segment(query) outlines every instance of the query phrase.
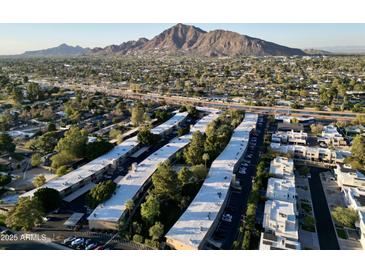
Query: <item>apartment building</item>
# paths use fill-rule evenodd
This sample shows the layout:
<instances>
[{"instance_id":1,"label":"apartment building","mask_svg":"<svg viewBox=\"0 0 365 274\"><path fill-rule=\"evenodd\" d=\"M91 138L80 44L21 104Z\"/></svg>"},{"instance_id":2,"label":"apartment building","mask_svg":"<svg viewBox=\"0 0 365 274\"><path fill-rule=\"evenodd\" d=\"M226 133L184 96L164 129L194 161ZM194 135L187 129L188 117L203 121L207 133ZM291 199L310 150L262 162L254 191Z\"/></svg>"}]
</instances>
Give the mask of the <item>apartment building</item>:
<instances>
[{"instance_id":1,"label":"apartment building","mask_svg":"<svg viewBox=\"0 0 365 274\"><path fill-rule=\"evenodd\" d=\"M307 143L308 134L302 131L296 132L292 130L290 131L279 131L276 133L272 134L272 139L271 141L275 143L290 144L297 144L306 145Z\"/></svg>"},{"instance_id":2,"label":"apartment building","mask_svg":"<svg viewBox=\"0 0 365 274\"><path fill-rule=\"evenodd\" d=\"M336 127L333 125L328 125L324 127L320 138L318 138L318 142L323 143L327 146L339 147L346 146L347 146L346 140L344 138L338 131Z\"/></svg>"},{"instance_id":3,"label":"apartment building","mask_svg":"<svg viewBox=\"0 0 365 274\"><path fill-rule=\"evenodd\" d=\"M266 198L273 200L277 200L289 202L296 203L297 195L295 187L294 175L289 177L284 179L276 178L269 178L268 183L266 194Z\"/></svg>"},{"instance_id":4,"label":"apartment building","mask_svg":"<svg viewBox=\"0 0 365 274\"><path fill-rule=\"evenodd\" d=\"M334 170L335 174L337 178L337 183L341 188L345 187L364 188L365 188L365 175L348 165L342 164L337 164L335 169Z\"/></svg>"}]
</instances>

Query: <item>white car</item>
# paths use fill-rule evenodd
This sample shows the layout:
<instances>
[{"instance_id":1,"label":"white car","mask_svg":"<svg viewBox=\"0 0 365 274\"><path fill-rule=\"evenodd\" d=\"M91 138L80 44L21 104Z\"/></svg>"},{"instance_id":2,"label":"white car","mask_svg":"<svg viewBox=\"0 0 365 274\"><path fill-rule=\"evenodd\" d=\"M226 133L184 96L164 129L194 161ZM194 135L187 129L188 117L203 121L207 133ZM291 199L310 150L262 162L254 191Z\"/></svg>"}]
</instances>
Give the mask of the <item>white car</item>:
<instances>
[{"instance_id":1,"label":"white car","mask_svg":"<svg viewBox=\"0 0 365 274\"><path fill-rule=\"evenodd\" d=\"M75 240L71 242L71 247L75 247L85 242L85 239L83 238L76 238Z\"/></svg>"}]
</instances>

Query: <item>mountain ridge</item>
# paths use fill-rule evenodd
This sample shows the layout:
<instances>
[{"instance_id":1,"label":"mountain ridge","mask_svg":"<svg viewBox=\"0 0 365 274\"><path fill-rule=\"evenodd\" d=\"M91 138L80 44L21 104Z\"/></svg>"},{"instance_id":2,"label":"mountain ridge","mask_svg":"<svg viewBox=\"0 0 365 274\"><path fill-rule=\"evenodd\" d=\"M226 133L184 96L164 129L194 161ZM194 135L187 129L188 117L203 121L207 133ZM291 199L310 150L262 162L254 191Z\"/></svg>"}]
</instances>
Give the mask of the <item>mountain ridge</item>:
<instances>
[{"instance_id":1,"label":"mountain ridge","mask_svg":"<svg viewBox=\"0 0 365 274\"><path fill-rule=\"evenodd\" d=\"M56 47L46 49L31 51L27 51L22 54L12 56L21 57L31 57L86 56L106 56L141 55L155 56L178 55L187 55L207 57L215 57L258 56L290 56L297 55L302 56L311 54L300 49L288 47L271 42L241 34L232 31L219 29L210 31L206 31L192 25L179 23L156 35L152 39L142 38L135 40L127 41L120 44L109 45L105 47L83 48L79 46L70 46L66 44L62 44Z\"/></svg>"}]
</instances>

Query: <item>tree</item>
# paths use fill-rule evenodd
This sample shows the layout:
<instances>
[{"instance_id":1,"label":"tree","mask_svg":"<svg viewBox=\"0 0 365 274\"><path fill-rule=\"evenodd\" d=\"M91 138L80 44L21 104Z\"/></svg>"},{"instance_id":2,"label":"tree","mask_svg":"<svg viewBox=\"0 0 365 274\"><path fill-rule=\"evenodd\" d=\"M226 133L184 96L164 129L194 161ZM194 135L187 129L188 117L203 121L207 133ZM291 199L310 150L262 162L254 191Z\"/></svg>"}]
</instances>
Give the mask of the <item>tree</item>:
<instances>
[{"instance_id":1,"label":"tree","mask_svg":"<svg viewBox=\"0 0 365 274\"><path fill-rule=\"evenodd\" d=\"M85 158L90 161L106 153L111 150L114 146L114 145L104 140L99 140L101 141L98 141L90 143L87 144L85 150Z\"/></svg>"},{"instance_id":2,"label":"tree","mask_svg":"<svg viewBox=\"0 0 365 274\"><path fill-rule=\"evenodd\" d=\"M69 154L66 152L62 152L52 156L51 158L52 164L52 168L57 169L62 166L68 165L68 164L74 160L74 157Z\"/></svg>"},{"instance_id":3,"label":"tree","mask_svg":"<svg viewBox=\"0 0 365 274\"><path fill-rule=\"evenodd\" d=\"M195 106L190 105L189 104L186 108L188 112L189 115L194 118L195 117L197 116L198 112Z\"/></svg>"},{"instance_id":4,"label":"tree","mask_svg":"<svg viewBox=\"0 0 365 274\"><path fill-rule=\"evenodd\" d=\"M178 135L179 137L189 133L190 130L189 127L180 127L178 130Z\"/></svg>"},{"instance_id":5,"label":"tree","mask_svg":"<svg viewBox=\"0 0 365 274\"><path fill-rule=\"evenodd\" d=\"M138 104L132 108L131 115L131 121L134 126L139 126L143 121L144 114L144 110L142 105Z\"/></svg>"},{"instance_id":6,"label":"tree","mask_svg":"<svg viewBox=\"0 0 365 274\"><path fill-rule=\"evenodd\" d=\"M33 185L37 188L45 184L46 183L46 179L44 175L40 175L36 177L32 182Z\"/></svg>"},{"instance_id":7,"label":"tree","mask_svg":"<svg viewBox=\"0 0 365 274\"><path fill-rule=\"evenodd\" d=\"M352 157L357 161L358 161L360 165L364 168L365 168L365 137L361 135L357 135L353 140L353 142L351 148Z\"/></svg>"},{"instance_id":8,"label":"tree","mask_svg":"<svg viewBox=\"0 0 365 274\"><path fill-rule=\"evenodd\" d=\"M187 163L193 165L201 164L203 161L202 156L204 153L204 135L199 131L195 131L192 136L192 139L188 147L184 152L184 157Z\"/></svg>"},{"instance_id":9,"label":"tree","mask_svg":"<svg viewBox=\"0 0 365 274\"><path fill-rule=\"evenodd\" d=\"M208 171L208 170L204 165L200 164L201 165L196 165L191 167L191 170L195 177L200 181L204 180L206 178Z\"/></svg>"},{"instance_id":10,"label":"tree","mask_svg":"<svg viewBox=\"0 0 365 274\"><path fill-rule=\"evenodd\" d=\"M43 210L46 212L50 212L56 209L60 206L61 200L60 194L57 190L50 188L44 187L46 188L41 188L37 190L34 194L34 198L38 200L42 206Z\"/></svg>"},{"instance_id":11,"label":"tree","mask_svg":"<svg viewBox=\"0 0 365 274\"><path fill-rule=\"evenodd\" d=\"M353 209L352 208L336 207L332 213L332 215L336 223L340 224L342 226L346 227L355 228L355 224L359 217L358 218L358 213Z\"/></svg>"},{"instance_id":12,"label":"tree","mask_svg":"<svg viewBox=\"0 0 365 274\"><path fill-rule=\"evenodd\" d=\"M210 159L210 157L208 153L204 153L202 156L203 162L204 160L205 167L207 167L207 163Z\"/></svg>"},{"instance_id":13,"label":"tree","mask_svg":"<svg viewBox=\"0 0 365 274\"><path fill-rule=\"evenodd\" d=\"M137 136L138 141L143 145L154 145L159 141L160 137L159 135L151 133L151 132L148 127L143 127L143 128L139 130L139 132Z\"/></svg>"},{"instance_id":14,"label":"tree","mask_svg":"<svg viewBox=\"0 0 365 274\"><path fill-rule=\"evenodd\" d=\"M139 243L143 243L144 239L143 236L139 235L140 234L135 234L132 239L133 241Z\"/></svg>"},{"instance_id":15,"label":"tree","mask_svg":"<svg viewBox=\"0 0 365 274\"><path fill-rule=\"evenodd\" d=\"M83 157L85 153L86 145L88 139L88 135L87 132L76 127L71 127L65 134L65 136L58 141L56 148L57 151L61 153L64 152L74 157L75 158Z\"/></svg>"},{"instance_id":16,"label":"tree","mask_svg":"<svg viewBox=\"0 0 365 274\"><path fill-rule=\"evenodd\" d=\"M0 187L4 186L11 182L12 178L11 180L11 176L7 175L0 174Z\"/></svg>"},{"instance_id":17,"label":"tree","mask_svg":"<svg viewBox=\"0 0 365 274\"><path fill-rule=\"evenodd\" d=\"M320 135L322 133L323 129L323 125L321 124L312 124L310 127L312 133L316 135Z\"/></svg>"},{"instance_id":18,"label":"tree","mask_svg":"<svg viewBox=\"0 0 365 274\"><path fill-rule=\"evenodd\" d=\"M0 136L0 152L5 153L12 153L15 151L15 147L16 147L11 136L9 134L5 133L1 133Z\"/></svg>"},{"instance_id":19,"label":"tree","mask_svg":"<svg viewBox=\"0 0 365 274\"><path fill-rule=\"evenodd\" d=\"M45 155L50 153L53 152L58 140L57 137L56 132L47 132L41 136L36 139L31 140L26 143L26 147L41 154L41 155Z\"/></svg>"},{"instance_id":20,"label":"tree","mask_svg":"<svg viewBox=\"0 0 365 274\"><path fill-rule=\"evenodd\" d=\"M42 223L44 214L42 207L38 199L32 199L29 197L21 197L19 200L17 205L11 210L7 216L6 221L6 225L10 228L14 229L19 230L19 229L28 231L33 228L33 227Z\"/></svg>"},{"instance_id":21,"label":"tree","mask_svg":"<svg viewBox=\"0 0 365 274\"><path fill-rule=\"evenodd\" d=\"M133 201L133 199L132 201L131 199L127 201L125 206L126 210L129 210L127 211L132 212L135 207L135 205ZM135 232L138 233L140 232Z\"/></svg>"},{"instance_id":22,"label":"tree","mask_svg":"<svg viewBox=\"0 0 365 274\"><path fill-rule=\"evenodd\" d=\"M158 109L154 114L155 118L157 118L159 122L162 122L168 119L169 115L168 112L160 109Z\"/></svg>"},{"instance_id":23,"label":"tree","mask_svg":"<svg viewBox=\"0 0 365 274\"><path fill-rule=\"evenodd\" d=\"M153 175L152 178L152 182L154 187L152 192L158 196L161 196L173 199L176 198L176 194L178 193L178 185L177 174L172 168L169 162L166 162L159 165L156 171Z\"/></svg>"},{"instance_id":24,"label":"tree","mask_svg":"<svg viewBox=\"0 0 365 274\"><path fill-rule=\"evenodd\" d=\"M352 124L357 125L365 125L365 115L357 115L356 117L352 122Z\"/></svg>"},{"instance_id":25,"label":"tree","mask_svg":"<svg viewBox=\"0 0 365 274\"><path fill-rule=\"evenodd\" d=\"M162 236L164 232L164 226L160 222L156 222L154 226L150 227L149 231L149 235L152 239L153 240L159 240Z\"/></svg>"},{"instance_id":26,"label":"tree","mask_svg":"<svg viewBox=\"0 0 365 274\"><path fill-rule=\"evenodd\" d=\"M31 164L33 167L38 166L40 165L42 161L41 159L41 155L38 153L36 153L32 155L31 158Z\"/></svg>"},{"instance_id":27,"label":"tree","mask_svg":"<svg viewBox=\"0 0 365 274\"><path fill-rule=\"evenodd\" d=\"M59 166L61 167L57 168L56 173L58 177L59 175L59 177L64 175L68 173L73 169L71 168L66 167L68 166Z\"/></svg>"},{"instance_id":28,"label":"tree","mask_svg":"<svg viewBox=\"0 0 365 274\"><path fill-rule=\"evenodd\" d=\"M141 216L147 223L152 224L160 214L160 205L159 201L155 195L151 194L149 194L146 200L141 206Z\"/></svg>"},{"instance_id":29,"label":"tree","mask_svg":"<svg viewBox=\"0 0 365 274\"><path fill-rule=\"evenodd\" d=\"M41 91L38 83L31 82L28 86L28 91L27 95L29 100L31 101L42 100L43 98L43 93Z\"/></svg>"},{"instance_id":30,"label":"tree","mask_svg":"<svg viewBox=\"0 0 365 274\"><path fill-rule=\"evenodd\" d=\"M111 197L116 188L116 184L113 181L109 180L98 184L93 188L91 190L88 194L86 200L88 205L92 208L94 208L103 202Z\"/></svg>"},{"instance_id":31,"label":"tree","mask_svg":"<svg viewBox=\"0 0 365 274\"><path fill-rule=\"evenodd\" d=\"M181 168L177 175L178 179L180 185L184 185L190 183L192 183L191 182L193 178L193 174L190 169L185 166L182 168Z\"/></svg>"},{"instance_id":32,"label":"tree","mask_svg":"<svg viewBox=\"0 0 365 274\"><path fill-rule=\"evenodd\" d=\"M48 123L47 130L49 132L56 131L57 129L55 123Z\"/></svg>"}]
</instances>

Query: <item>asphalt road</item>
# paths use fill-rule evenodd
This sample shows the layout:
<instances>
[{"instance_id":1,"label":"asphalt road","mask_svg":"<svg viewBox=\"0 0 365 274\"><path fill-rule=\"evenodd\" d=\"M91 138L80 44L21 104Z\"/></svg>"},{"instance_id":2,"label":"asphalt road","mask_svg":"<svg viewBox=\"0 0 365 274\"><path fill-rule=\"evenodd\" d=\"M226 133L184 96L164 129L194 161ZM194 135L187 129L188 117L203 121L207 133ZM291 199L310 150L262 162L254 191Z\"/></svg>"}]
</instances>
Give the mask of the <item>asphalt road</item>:
<instances>
[{"instance_id":1,"label":"asphalt road","mask_svg":"<svg viewBox=\"0 0 365 274\"><path fill-rule=\"evenodd\" d=\"M228 213L232 215L232 222L226 222L221 220L212 236L212 239L218 242L222 242L221 249L228 250L232 249L232 244L236 237L239 228L241 217L246 212L247 204L248 199L251 191L252 185L252 179L255 174L256 168L259 161L259 157L258 148L262 145L263 141L264 131L266 120L265 116L262 126L257 126L257 128L260 132L257 137L257 141L255 146L251 148L249 147L247 151L246 155L251 154L253 155L250 164L246 170L246 174L236 173L236 179L240 181L242 189L241 191L231 189L229 193L227 205L225 209L224 213Z\"/></svg>"},{"instance_id":2,"label":"asphalt road","mask_svg":"<svg viewBox=\"0 0 365 274\"><path fill-rule=\"evenodd\" d=\"M319 168L315 167L310 167L311 177L309 180L309 183L312 201L314 214L316 221L316 227L319 241L320 249L323 250L340 250L339 245L337 239L336 233L334 228L331 216L326 199L322 184L320 178L319 173L326 171L326 169Z\"/></svg>"}]
</instances>

